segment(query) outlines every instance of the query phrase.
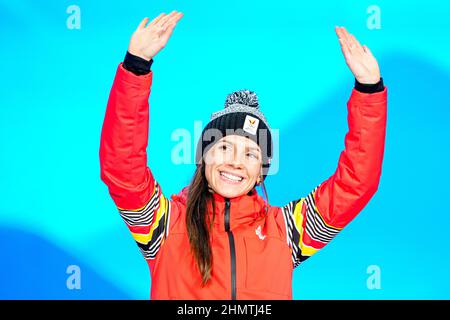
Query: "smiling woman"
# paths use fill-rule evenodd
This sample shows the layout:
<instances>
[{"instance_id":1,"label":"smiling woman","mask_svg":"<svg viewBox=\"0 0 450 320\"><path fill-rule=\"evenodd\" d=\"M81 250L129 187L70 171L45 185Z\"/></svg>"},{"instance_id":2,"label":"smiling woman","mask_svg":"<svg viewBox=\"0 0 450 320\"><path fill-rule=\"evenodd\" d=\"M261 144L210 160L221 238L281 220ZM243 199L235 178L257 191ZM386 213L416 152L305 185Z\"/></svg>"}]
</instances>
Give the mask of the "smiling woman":
<instances>
[{"instance_id":1,"label":"smiling woman","mask_svg":"<svg viewBox=\"0 0 450 320\"><path fill-rule=\"evenodd\" d=\"M147 164L147 153L149 121L149 97L153 74L150 69L154 57L166 44L182 14L175 11L167 15L163 13L148 24L148 18L143 19L132 36L124 62L119 64L109 98L102 131L100 151L101 176L149 266L152 280L151 299L292 299L292 270L326 245L359 213L377 190L380 177L385 142L387 95L376 60L366 46L361 46L357 40L343 28L335 28L347 64L355 77L355 85L347 105L349 131L345 138L345 148L341 154L336 171L326 180L305 196L291 201L282 207L270 206L264 184L272 158L272 134L266 118L260 110L257 95L249 90L234 91L227 96L224 109L213 113L198 142L196 156L196 168L191 182L170 199L166 198ZM256 185L261 185L265 199L258 194Z\"/></svg>"},{"instance_id":2,"label":"smiling woman","mask_svg":"<svg viewBox=\"0 0 450 320\"><path fill-rule=\"evenodd\" d=\"M248 193L254 186L262 181L261 174L262 157L260 148L256 143L247 138L236 135L231 135L225 137L218 141L216 145L209 149L205 157L205 173L209 186L212 191L223 195L228 198L233 198Z\"/></svg>"}]
</instances>

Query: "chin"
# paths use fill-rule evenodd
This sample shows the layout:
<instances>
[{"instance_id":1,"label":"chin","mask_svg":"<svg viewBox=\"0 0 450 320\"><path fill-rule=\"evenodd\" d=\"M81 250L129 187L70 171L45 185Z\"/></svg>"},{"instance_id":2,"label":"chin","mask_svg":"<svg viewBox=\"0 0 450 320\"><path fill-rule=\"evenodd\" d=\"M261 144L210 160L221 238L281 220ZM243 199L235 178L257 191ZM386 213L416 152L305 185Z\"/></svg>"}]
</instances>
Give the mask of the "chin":
<instances>
[{"instance_id":1,"label":"chin","mask_svg":"<svg viewBox=\"0 0 450 320\"><path fill-rule=\"evenodd\" d=\"M234 190L229 187L222 187L217 191L215 191L223 197L226 198L232 198L239 197L239 196L247 194L247 193L252 190L250 188L247 192L246 189L242 190L243 189L238 190Z\"/></svg>"}]
</instances>

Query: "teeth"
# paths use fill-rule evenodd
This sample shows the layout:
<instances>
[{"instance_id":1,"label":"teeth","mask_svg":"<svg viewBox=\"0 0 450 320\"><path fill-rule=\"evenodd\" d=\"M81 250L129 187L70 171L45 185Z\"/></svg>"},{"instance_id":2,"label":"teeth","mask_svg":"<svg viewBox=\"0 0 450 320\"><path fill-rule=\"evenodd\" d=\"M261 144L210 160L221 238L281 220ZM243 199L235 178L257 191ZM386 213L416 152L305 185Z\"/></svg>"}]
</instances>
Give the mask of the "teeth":
<instances>
[{"instance_id":1,"label":"teeth","mask_svg":"<svg viewBox=\"0 0 450 320\"><path fill-rule=\"evenodd\" d=\"M220 174L225 177L231 180L237 181L241 181L242 179L242 177L235 176L225 172L221 172Z\"/></svg>"}]
</instances>

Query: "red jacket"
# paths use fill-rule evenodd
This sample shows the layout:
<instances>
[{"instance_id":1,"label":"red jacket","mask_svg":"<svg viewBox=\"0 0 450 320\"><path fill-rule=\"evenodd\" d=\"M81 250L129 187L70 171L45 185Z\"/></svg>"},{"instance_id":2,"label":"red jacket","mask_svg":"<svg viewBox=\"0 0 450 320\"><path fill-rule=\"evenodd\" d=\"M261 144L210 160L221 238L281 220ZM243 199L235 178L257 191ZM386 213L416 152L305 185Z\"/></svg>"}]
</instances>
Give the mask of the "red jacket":
<instances>
[{"instance_id":1,"label":"red jacket","mask_svg":"<svg viewBox=\"0 0 450 320\"><path fill-rule=\"evenodd\" d=\"M353 90L348 103L348 118L349 130L345 138L345 150L341 153L337 169L334 174L303 198L294 200L281 207L270 206L253 190L251 194L229 199L213 194L217 204L216 218L211 237L213 257L212 279L206 287L201 288L201 278L190 250L185 221L187 187L170 199L165 197L147 165L146 149L148 140L149 110L148 102L153 73L137 76L123 68L122 62L118 68L109 99L102 131L100 152L101 178L109 188L109 192L138 245L149 266L152 282L150 299L292 299L292 277L293 269L328 243L359 213L376 191L380 180L385 138L387 99L387 89L378 93L366 94Z\"/></svg>"}]
</instances>

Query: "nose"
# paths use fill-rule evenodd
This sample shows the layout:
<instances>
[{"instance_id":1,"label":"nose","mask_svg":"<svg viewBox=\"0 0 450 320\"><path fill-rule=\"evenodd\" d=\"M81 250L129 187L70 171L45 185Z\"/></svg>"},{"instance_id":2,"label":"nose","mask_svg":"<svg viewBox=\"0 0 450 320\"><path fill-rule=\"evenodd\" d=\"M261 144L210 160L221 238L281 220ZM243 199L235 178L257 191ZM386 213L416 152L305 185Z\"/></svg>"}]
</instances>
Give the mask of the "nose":
<instances>
[{"instance_id":1,"label":"nose","mask_svg":"<svg viewBox=\"0 0 450 320\"><path fill-rule=\"evenodd\" d=\"M228 162L228 163L234 167L239 168L243 167L242 158L239 152L235 151L230 155Z\"/></svg>"}]
</instances>

